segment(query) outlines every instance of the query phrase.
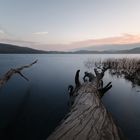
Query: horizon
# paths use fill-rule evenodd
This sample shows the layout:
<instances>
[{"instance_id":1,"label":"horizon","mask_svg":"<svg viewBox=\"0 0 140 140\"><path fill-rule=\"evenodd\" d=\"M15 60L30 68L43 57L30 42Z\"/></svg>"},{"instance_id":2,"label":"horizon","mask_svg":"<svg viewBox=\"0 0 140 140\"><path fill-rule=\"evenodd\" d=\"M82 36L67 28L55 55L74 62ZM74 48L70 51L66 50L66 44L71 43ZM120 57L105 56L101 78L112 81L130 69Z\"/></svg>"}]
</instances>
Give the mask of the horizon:
<instances>
[{"instance_id":1,"label":"horizon","mask_svg":"<svg viewBox=\"0 0 140 140\"><path fill-rule=\"evenodd\" d=\"M66 51L73 50L85 47L102 45L113 44L125 44L140 43L140 26L139 28L140 20L140 1L136 0L105 0L101 2L98 0L86 0L88 1L80 0L73 0L69 1L63 0L48 0L44 1L30 0L21 1L17 0L9 1L11 0L0 0L0 15L1 19L0 26L0 43L8 43L23 46L30 47L36 49L54 51ZM117 49L116 47L111 49Z\"/></svg>"}]
</instances>

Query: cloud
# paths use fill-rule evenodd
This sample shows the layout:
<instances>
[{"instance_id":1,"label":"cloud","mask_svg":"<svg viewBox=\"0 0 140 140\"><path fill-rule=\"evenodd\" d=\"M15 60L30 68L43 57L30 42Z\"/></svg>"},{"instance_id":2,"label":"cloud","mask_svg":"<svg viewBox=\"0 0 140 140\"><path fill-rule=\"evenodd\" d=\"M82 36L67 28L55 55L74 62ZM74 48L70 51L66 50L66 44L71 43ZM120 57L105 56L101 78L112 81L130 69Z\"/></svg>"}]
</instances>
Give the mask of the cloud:
<instances>
[{"instance_id":1,"label":"cloud","mask_svg":"<svg viewBox=\"0 0 140 140\"><path fill-rule=\"evenodd\" d=\"M88 46L100 45L115 44L129 44L136 43L140 43L140 35L138 34L139 35L128 34L124 33L126 34L123 34L119 36L109 37L96 39L92 39L76 42L72 42L74 43L70 44L76 47L78 47L85 46L83 47Z\"/></svg>"},{"instance_id":2,"label":"cloud","mask_svg":"<svg viewBox=\"0 0 140 140\"><path fill-rule=\"evenodd\" d=\"M17 38L13 36L8 36L4 31L0 29L0 42L13 44L21 46L32 47L38 49L44 50L57 51L55 50L62 51L75 50L92 46L97 50L101 49L100 46L105 45L105 46L110 45L112 45L110 49L113 49L113 44L127 44L140 43L140 34L129 34L125 33L118 36L107 37L105 38L92 39L80 41L74 42L67 44L52 44L54 43L49 44L43 41L46 39L46 34L47 36L48 32L36 32L32 33L32 36L28 37ZM103 51L105 49L107 49L103 47Z\"/></svg>"},{"instance_id":3,"label":"cloud","mask_svg":"<svg viewBox=\"0 0 140 140\"><path fill-rule=\"evenodd\" d=\"M35 32L31 34L35 35L48 35L48 32L44 31L45 32Z\"/></svg>"}]
</instances>

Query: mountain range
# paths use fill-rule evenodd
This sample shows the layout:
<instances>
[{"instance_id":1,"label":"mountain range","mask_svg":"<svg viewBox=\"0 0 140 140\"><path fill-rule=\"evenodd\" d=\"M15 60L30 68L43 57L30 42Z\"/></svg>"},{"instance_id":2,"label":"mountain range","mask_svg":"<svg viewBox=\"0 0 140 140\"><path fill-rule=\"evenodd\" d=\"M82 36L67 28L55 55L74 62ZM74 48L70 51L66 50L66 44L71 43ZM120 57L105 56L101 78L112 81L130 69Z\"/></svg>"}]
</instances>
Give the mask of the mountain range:
<instances>
[{"instance_id":1,"label":"mountain range","mask_svg":"<svg viewBox=\"0 0 140 140\"><path fill-rule=\"evenodd\" d=\"M130 49L133 46L133 48L131 49L125 50L127 49L121 50L106 50L100 51L91 49L94 47L90 47L79 49L80 50L66 52L60 51L47 51L39 50L31 48L18 46L10 44L8 44L0 43L0 54L140 54L140 47L137 46L140 46L140 44L136 43L137 44L131 44L131 46L130 48L130 44L122 44L126 46L127 45L129 45Z\"/></svg>"},{"instance_id":2,"label":"mountain range","mask_svg":"<svg viewBox=\"0 0 140 140\"><path fill-rule=\"evenodd\" d=\"M89 46L85 47L80 48L81 51L82 50L95 51L99 50L97 51L107 51L105 50L113 51L126 50L140 47L140 43L132 43L128 44L111 44L97 45L92 45L88 47ZM75 49L75 51L78 51L79 49Z\"/></svg>"},{"instance_id":3,"label":"mountain range","mask_svg":"<svg viewBox=\"0 0 140 140\"><path fill-rule=\"evenodd\" d=\"M35 54L48 53L46 51L38 50L26 47L17 46L17 45L8 44L0 43L0 54L27 54L25 53L29 54L27 53L31 54Z\"/></svg>"}]
</instances>

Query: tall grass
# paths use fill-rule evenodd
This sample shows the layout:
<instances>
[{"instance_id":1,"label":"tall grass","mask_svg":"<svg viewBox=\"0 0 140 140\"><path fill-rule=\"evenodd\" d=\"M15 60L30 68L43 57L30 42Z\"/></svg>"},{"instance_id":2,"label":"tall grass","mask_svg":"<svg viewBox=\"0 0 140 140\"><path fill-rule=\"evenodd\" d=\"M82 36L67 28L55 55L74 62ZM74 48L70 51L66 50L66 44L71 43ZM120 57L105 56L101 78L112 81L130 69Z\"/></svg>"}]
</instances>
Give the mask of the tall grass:
<instances>
[{"instance_id":1,"label":"tall grass","mask_svg":"<svg viewBox=\"0 0 140 140\"><path fill-rule=\"evenodd\" d=\"M92 58L90 61L90 59L85 62L85 65L88 69L90 66L90 70L91 69L95 67L99 68L102 67L108 67L109 71L110 74L113 75L117 75L119 78L119 76L123 77L128 80L132 82L134 84L140 85L140 59L138 58L110 58L102 61L101 60L97 61L93 61ZM94 62L94 67L93 65Z\"/></svg>"}]
</instances>

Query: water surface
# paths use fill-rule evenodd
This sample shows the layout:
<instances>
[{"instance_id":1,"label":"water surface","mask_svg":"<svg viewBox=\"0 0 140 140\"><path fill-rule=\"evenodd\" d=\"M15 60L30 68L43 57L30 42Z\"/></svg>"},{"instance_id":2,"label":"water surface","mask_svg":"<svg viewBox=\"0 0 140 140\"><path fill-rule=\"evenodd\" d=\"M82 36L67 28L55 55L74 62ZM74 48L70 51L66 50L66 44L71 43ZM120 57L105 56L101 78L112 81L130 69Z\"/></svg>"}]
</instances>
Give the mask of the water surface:
<instances>
[{"instance_id":1,"label":"water surface","mask_svg":"<svg viewBox=\"0 0 140 140\"><path fill-rule=\"evenodd\" d=\"M84 66L84 62L89 58L97 60L99 59L129 57L140 57L140 55L123 55L107 54L103 55L81 54L41 54L28 54L20 55L9 54L5 55L0 55L0 73L1 75L11 68L18 67L32 62L38 58L38 63L30 68L23 71L23 73L31 80L28 82L23 79L18 75L16 75L9 80L7 84L3 86L0 90L0 139L5 140L5 139L16 140L43 140L51 133L61 120L68 111L68 102L69 98L67 88L69 84L74 84L74 79L75 73L79 68L81 71L81 80L85 70L87 71L86 67ZM112 113L118 124L122 129L127 138L131 140L139 140L140 138L140 97L140 87L138 86L132 88L132 83L122 78L113 77L107 73L104 78L105 83L112 81L113 88L103 97L103 101L108 110Z\"/></svg>"}]
</instances>

